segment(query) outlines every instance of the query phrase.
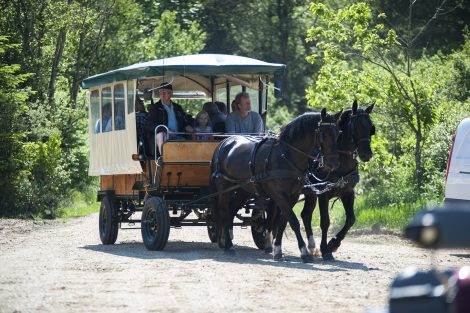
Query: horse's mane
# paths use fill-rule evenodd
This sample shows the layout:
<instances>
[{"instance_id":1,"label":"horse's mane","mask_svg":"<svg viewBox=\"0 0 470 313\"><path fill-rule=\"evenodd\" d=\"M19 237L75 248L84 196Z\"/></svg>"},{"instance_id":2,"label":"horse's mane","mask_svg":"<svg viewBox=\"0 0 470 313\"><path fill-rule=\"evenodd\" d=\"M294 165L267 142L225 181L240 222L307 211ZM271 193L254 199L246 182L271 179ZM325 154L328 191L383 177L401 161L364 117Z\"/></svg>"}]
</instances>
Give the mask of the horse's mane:
<instances>
[{"instance_id":1,"label":"horse's mane","mask_svg":"<svg viewBox=\"0 0 470 313\"><path fill-rule=\"evenodd\" d=\"M318 122L320 121L321 117L320 113L304 113L294 119L286 125L282 127L279 137L280 140L287 141L294 141L308 134L313 134L313 130L318 129ZM327 114L327 118L326 122L335 122L334 117Z\"/></svg>"},{"instance_id":2,"label":"horse's mane","mask_svg":"<svg viewBox=\"0 0 470 313\"><path fill-rule=\"evenodd\" d=\"M338 127L340 130L344 130L346 125L347 124L349 120L351 115L352 115L352 109L347 109L342 112L339 118L337 123Z\"/></svg>"}]
</instances>

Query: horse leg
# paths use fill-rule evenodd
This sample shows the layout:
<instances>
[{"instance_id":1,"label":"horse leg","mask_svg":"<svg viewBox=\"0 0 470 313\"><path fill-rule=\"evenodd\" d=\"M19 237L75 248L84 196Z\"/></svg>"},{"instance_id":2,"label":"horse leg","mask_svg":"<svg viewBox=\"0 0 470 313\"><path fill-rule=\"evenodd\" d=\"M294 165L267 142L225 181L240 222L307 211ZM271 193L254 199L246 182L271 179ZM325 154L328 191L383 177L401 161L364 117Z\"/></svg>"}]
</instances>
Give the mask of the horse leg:
<instances>
[{"instance_id":1,"label":"horse leg","mask_svg":"<svg viewBox=\"0 0 470 313\"><path fill-rule=\"evenodd\" d=\"M231 223L230 222L230 217L231 215L229 202L230 198L226 195L222 194L218 196L217 207L216 209L218 214L216 215L218 222L217 221L219 233L218 244L220 248L224 249L224 251L228 252L233 245L231 240L229 231ZM222 186L219 190L223 190L223 187L228 187L223 185ZM232 221L233 224L233 218Z\"/></svg>"},{"instance_id":2,"label":"horse leg","mask_svg":"<svg viewBox=\"0 0 470 313\"><path fill-rule=\"evenodd\" d=\"M301 213L301 217L305 228L308 241L308 248L311 254L316 255L314 256L319 256L320 252L316 247L316 245L313 234L312 225L312 218L313 214L316 204L317 197L313 194L305 194L305 201L304 206Z\"/></svg>"},{"instance_id":3,"label":"horse leg","mask_svg":"<svg viewBox=\"0 0 470 313\"><path fill-rule=\"evenodd\" d=\"M341 242L345 237L350 228L354 225L355 221L354 205L355 195L353 191L341 197L342 202L345 210L346 218L345 223L343 227L337 235L328 242L328 246L332 252L336 252L341 244Z\"/></svg>"},{"instance_id":4,"label":"horse leg","mask_svg":"<svg viewBox=\"0 0 470 313\"><path fill-rule=\"evenodd\" d=\"M272 253L273 249L272 245L273 241L273 229L277 211L276 208L275 203L271 200L270 200L266 209L267 221L266 227L265 248L265 253L268 254Z\"/></svg>"},{"instance_id":5,"label":"horse leg","mask_svg":"<svg viewBox=\"0 0 470 313\"><path fill-rule=\"evenodd\" d=\"M320 250L322 254L323 260L335 260L330 249L328 246L327 241L328 230L330 225L328 196L324 195L320 195L318 201L319 199L320 217L320 225L322 233L322 237L320 246Z\"/></svg>"},{"instance_id":6,"label":"horse leg","mask_svg":"<svg viewBox=\"0 0 470 313\"><path fill-rule=\"evenodd\" d=\"M313 263L314 259L313 257L308 250L302 237L300 229L300 224L294 212L292 211L289 219L289 223L295 234L298 242L299 249L301 254L301 258L304 263Z\"/></svg>"},{"instance_id":7,"label":"horse leg","mask_svg":"<svg viewBox=\"0 0 470 313\"><path fill-rule=\"evenodd\" d=\"M287 220L284 216L283 214L279 214L278 217L275 222L276 227L276 234L274 244L274 248L273 257L274 261L283 261L282 246L282 239L284 231L287 225Z\"/></svg>"},{"instance_id":8,"label":"horse leg","mask_svg":"<svg viewBox=\"0 0 470 313\"><path fill-rule=\"evenodd\" d=\"M248 193L240 189L235 193L236 197L234 198L227 197L227 207L225 219L224 224L224 230L225 244L224 249L226 253L231 254L235 254L235 250L231 249L233 246L233 230L234 224L233 226L235 216L246 201L248 197Z\"/></svg>"}]
</instances>

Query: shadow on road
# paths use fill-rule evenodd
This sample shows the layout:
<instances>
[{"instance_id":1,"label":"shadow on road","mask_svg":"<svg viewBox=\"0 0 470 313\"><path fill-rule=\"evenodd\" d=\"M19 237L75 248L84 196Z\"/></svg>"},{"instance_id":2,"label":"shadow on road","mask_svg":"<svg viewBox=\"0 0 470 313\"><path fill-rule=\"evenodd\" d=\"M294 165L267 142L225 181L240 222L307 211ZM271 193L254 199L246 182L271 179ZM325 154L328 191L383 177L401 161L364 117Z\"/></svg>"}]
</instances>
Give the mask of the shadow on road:
<instances>
[{"instance_id":1,"label":"shadow on road","mask_svg":"<svg viewBox=\"0 0 470 313\"><path fill-rule=\"evenodd\" d=\"M314 270L332 272L338 272L352 270L368 271L377 270L369 268L362 263L340 260L325 262L320 258L316 258L314 264L303 264L299 256L287 255L284 261L280 262L273 261L272 255L266 254L262 251L255 248L243 246L234 245L235 255L227 255L213 243L199 242L172 241L168 243L163 251L148 251L142 243L134 242L125 242L113 245L88 245L81 247L83 249L110 254L118 256L145 259L172 259L180 261L190 261L206 259L221 262L260 265L308 270Z\"/></svg>"}]
</instances>

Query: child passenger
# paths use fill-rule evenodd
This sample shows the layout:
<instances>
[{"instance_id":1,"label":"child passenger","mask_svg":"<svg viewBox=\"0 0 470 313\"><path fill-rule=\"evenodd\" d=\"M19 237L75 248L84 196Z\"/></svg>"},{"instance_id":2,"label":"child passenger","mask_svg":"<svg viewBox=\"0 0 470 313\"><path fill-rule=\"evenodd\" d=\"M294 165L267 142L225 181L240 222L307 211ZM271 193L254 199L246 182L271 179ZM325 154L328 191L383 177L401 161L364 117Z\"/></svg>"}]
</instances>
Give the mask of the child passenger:
<instances>
[{"instance_id":1,"label":"child passenger","mask_svg":"<svg viewBox=\"0 0 470 313\"><path fill-rule=\"evenodd\" d=\"M196 119L195 131L196 135L196 140L209 140L209 136L199 135L196 134L205 133L212 133L212 129L210 125L209 127L209 116L207 112L206 111L202 111L197 114Z\"/></svg>"}]
</instances>

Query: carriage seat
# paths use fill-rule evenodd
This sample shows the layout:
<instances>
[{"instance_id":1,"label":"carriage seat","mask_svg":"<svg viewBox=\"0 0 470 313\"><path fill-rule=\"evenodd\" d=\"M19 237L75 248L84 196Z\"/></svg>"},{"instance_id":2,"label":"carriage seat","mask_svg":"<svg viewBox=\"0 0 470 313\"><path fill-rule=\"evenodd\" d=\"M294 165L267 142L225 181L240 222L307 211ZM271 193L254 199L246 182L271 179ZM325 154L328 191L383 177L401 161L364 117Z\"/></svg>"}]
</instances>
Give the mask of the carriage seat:
<instances>
[{"instance_id":1,"label":"carriage seat","mask_svg":"<svg viewBox=\"0 0 470 313\"><path fill-rule=\"evenodd\" d=\"M159 163L160 179L162 185L179 187L188 186L209 186L211 168L210 167L213 153L219 142L215 141L167 141L163 143L162 152L162 156Z\"/></svg>"}]
</instances>

